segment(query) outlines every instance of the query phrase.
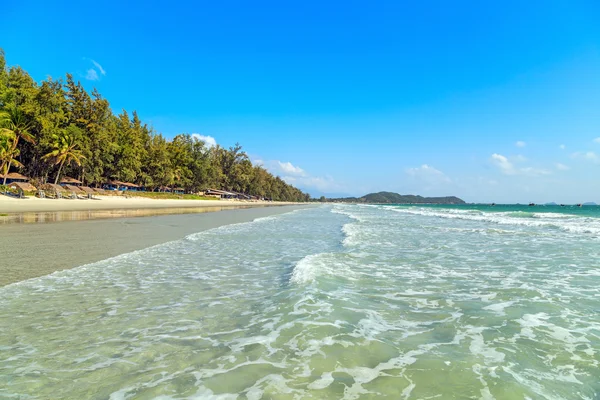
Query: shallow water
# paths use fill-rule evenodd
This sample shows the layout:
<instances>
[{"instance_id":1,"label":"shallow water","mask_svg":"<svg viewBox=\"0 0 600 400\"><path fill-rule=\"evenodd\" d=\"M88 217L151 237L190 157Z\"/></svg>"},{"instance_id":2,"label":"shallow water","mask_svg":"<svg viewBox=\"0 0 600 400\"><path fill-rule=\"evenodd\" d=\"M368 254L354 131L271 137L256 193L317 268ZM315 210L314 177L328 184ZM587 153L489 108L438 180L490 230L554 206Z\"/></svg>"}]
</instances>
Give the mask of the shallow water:
<instances>
[{"instance_id":1,"label":"shallow water","mask_svg":"<svg viewBox=\"0 0 600 400\"><path fill-rule=\"evenodd\" d=\"M482 210L473 208L334 205L309 209L210 230L176 241L71 270L0 288L0 397L98 399L262 398L285 399L305 398L508 399L597 399L600 393L600 219L593 214L577 215L576 211Z\"/></svg>"}]
</instances>

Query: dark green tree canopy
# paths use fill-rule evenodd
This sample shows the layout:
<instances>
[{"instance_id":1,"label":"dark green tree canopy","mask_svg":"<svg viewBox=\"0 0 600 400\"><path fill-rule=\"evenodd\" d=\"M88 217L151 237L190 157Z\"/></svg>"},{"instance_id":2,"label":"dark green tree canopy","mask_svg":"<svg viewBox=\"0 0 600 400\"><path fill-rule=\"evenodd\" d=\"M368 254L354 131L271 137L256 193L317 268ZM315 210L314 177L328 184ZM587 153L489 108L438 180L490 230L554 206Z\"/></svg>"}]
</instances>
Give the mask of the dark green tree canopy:
<instances>
[{"instance_id":1,"label":"dark green tree canopy","mask_svg":"<svg viewBox=\"0 0 600 400\"><path fill-rule=\"evenodd\" d=\"M19 171L41 182L58 181L64 175L72 176L91 186L99 186L113 180L132 182L152 191L160 191L166 188L182 188L189 192L196 192L210 188L239 192L284 201L308 201L310 196L271 174L261 166L253 165L239 143L227 149L220 146L211 147L189 134L180 134L169 140L141 121L136 111L130 113L123 109L117 116L113 113L107 100L94 88L90 93L69 73L64 80L48 78L38 84L22 67L7 67L4 52L0 48L0 128L3 132L0 142L0 168L9 171Z\"/></svg>"}]
</instances>

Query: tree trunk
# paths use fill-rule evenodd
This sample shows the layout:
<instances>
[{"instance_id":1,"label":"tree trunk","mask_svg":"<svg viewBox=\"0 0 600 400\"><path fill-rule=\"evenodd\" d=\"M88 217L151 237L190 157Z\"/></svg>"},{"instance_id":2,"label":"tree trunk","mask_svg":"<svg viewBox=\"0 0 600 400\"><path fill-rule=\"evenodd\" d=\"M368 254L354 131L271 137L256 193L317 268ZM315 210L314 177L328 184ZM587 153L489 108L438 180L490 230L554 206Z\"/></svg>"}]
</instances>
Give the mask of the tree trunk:
<instances>
[{"instance_id":1,"label":"tree trunk","mask_svg":"<svg viewBox=\"0 0 600 400\"><path fill-rule=\"evenodd\" d=\"M10 169L12 162L12 155L9 159L8 166L4 175L3 184L4 185L6 185L7 176L10 170Z\"/></svg>"},{"instance_id":2,"label":"tree trunk","mask_svg":"<svg viewBox=\"0 0 600 400\"><path fill-rule=\"evenodd\" d=\"M5 174L3 181L3 185L6 185L6 181L7 179L6 174L7 176L10 171L10 169L12 162L13 158L12 154L14 154L15 149L17 148L20 136L17 133L12 147L12 153L10 159L9 157L8 167Z\"/></svg>"},{"instance_id":3,"label":"tree trunk","mask_svg":"<svg viewBox=\"0 0 600 400\"><path fill-rule=\"evenodd\" d=\"M63 160L60 165L59 168L54 184L58 184L58 182L60 175L61 171L65 161Z\"/></svg>"}]
</instances>

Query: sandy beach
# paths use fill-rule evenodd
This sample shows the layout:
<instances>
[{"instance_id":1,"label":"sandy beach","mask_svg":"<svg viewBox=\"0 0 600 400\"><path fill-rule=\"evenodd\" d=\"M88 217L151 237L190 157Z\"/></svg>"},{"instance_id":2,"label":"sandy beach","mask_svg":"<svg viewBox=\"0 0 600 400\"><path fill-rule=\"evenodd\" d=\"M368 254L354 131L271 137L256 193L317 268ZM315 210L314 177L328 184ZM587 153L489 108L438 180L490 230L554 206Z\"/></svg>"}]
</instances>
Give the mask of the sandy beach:
<instances>
[{"instance_id":1,"label":"sandy beach","mask_svg":"<svg viewBox=\"0 0 600 400\"><path fill-rule=\"evenodd\" d=\"M46 213L46 220L55 221L57 216L66 215L63 220L73 216L85 220L56 223L7 223L0 226L0 286L48 274L56 271L75 267L180 238L193 233L229 224L252 221L257 218L288 212L311 205L285 205L271 202L269 207L256 203L213 201L199 201L132 199L110 198L106 201L48 200L30 198L23 200L5 199L1 196L0 212L23 212L39 219L37 212ZM155 216L89 219L83 211L92 206L119 209L111 212L112 216L130 215L126 209L145 209L133 212L148 213L153 207L158 214L190 210L193 213ZM253 208L233 208L247 205ZM61 210L75 210L71 212L60 213Z\"/></svg>"},{"instance_id":2,"label":"sandy beach","mask_svg":"<svg viewBox=\"0 0 600 400\"><path fill-rule=\"evenodd\" d=\"M28 197L24 199L18 199L0 195L0 214L6 213L73 211L129 209L185 208L202 207L229 207L248 206L271 205L275 204L274 202L255 201L251 202L247 201L231 200L180 200L154 199L139 197L107 196L97 196L98 200L60 199L42 199L35 197ZM277 204L292 204L290 203L278 202Z\"/></svg>"}]
</instances>

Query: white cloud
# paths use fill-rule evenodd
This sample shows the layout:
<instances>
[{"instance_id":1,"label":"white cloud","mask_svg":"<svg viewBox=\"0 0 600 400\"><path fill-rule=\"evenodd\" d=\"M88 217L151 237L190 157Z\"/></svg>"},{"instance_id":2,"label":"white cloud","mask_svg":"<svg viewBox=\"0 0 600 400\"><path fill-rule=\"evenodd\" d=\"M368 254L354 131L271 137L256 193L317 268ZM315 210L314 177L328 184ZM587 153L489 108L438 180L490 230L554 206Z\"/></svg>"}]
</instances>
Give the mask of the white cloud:
<instances>
[{"instance_id":1,"label":"white cloud","mask_svg":"<svg viewBox=\"0 0 600 400\"><path fill-rule=\"evenodd\" d=\"M104 68L97 62L95 60L84 57L83 60L88 61L92 63L94 67L92 68L87 69L86 72L85 79L93 81L97 81L101 79L100 78L99 72L102 76L106 76L106 72Z\"/></svg>"},{"instance_id":2,"label":"white cloud","mask_svg":"<svg viewBox=\"0 0 600 400\"><path fill-rule=\"evenodd\" d=\"M96 81L99 80L99 77L97 73L94 69L88 69L85 78L88 80Z\"/></svg>"},{"instance_id":3,"label":"white cloud","mask_svg":"<svg viewBox=\"0 0 600 400\"><path fill-rule=\"evenodd\" d=\"M90 60L100 72L102 75L106 75L106 73L104 69L99 63L94 60Z\"/></svg>"},{"instance_id":4,"label":"white cloud","mask_svg":"<svg viewBox=\"0 0 600 400\"><path fill-rule=\"evenodd\" d=\"M571 168L568 166L560 163L556 163L555 165L557 170L564 171L568 170Z\"/></svg>"},{"instance_id":5,"label":"white cloud","mask_svg":"<svg viewBox=\"0 0 600 400\"><path fill-rule=\"evenodd\" d=\"M294 176L282 176L282 179L286 182L293 185L305 188L312 188L325 193L340 190L340 186L329 176L325 177L318 177L304 176L300 177Z\"/></svg>"},{"instance_id":6,"label":"white cloud","mask_svg":"<svg viewBox=\"0 0 600 400\"><path fill-rule=\"evenodd\" d=\"M600 162L600 159L597 154L591 151L587 151L589 152L576 152L572 154L571 153L572 158L585 160L588 161L593 162L595 163Z\"/></svg>"},{"instance_id":7,"label":"white cloud","mask_svg":"<svg viewBox=\"0 0 600 400\"><path fill-rule=\"evenodd\" d=\"M206 135L202 135L198 133L192 133L191 136L201 141L205 142L206 146L210 148L215 146L218 144L217 143L214 137Z\"/></svg>"},{"instance_id":8,"label":"white cloud","mask_svg":"<svg viewBox=\"0 0 600 400\"><path fill-rule=\"evenodd\" d=\"M491 157L491 162L498 167L501 171L503 173L507 175L515 175L516 171L513 164L504 156L496 153L494 153Z\"/></svg>"},{"instance_id":9,"label":"white cloud","mask_svg":"<svg viewBox=\"0 0 600 400\"><path fill-rule=\"evenodd\" d=\"M495 166L499 168L502 173L506 175L517 175L534 176L547 175L551 173L551 172L545 169L536 168L530 167L516 168L513 163L510 162L506 156L495 153L491 157L491 161Z\"/></svg>"},{"instance_id":10,"label":"white cloud","mask_svg":"<svg viewBox=\"0 0 600 400\"><path fill-rule=\"evenodd\" d=\"M598 137L594 139L593 142L598 143L600 143L600 137Z\"/></svg>"},{"instance_id":11,"label":"white cloud","mask_svg":"<svg viewBox=\"0 0 600 400\"><path fill-rule=\"evenodd\" d=\"M311 189L315 189L321 192L327 193L341 190L343 189L332 177L328 176L322 177L312 176L300 167L289 162L284 162L277 160L273 160L264 162L263 160L254 160L256 162L260 161L265 168L275 175L279 176L286 182L304 190Z\"/></svg>"},{"instance_id":12,"label":"white cloud","mask_svg":"<svg viewBox=\"0 0 600 400\"><path fill-rule=\"evenodd\" d=\"M517 141L515 144L516 147L522 148L526 146L526 143L523 141Z\"/></svg>"},{"instance_id":13,"label":"white cloud","mask_svg":"<svg viewBox=\"0 0 600 400\"><path fill-rule=\"evenodd\" d=\"M530 167L526 167L518 170L520 174L530 176L534 176L547 175L551 174L551 172L545 169L536 168Z\"/></svg>"},{"instance_id":14,"label":"white cloud","mask_svg":"<svg viewBox=\"0 0 600 400\"><path fill-rule=\"evenodd\" d=\"M409 168L406 170L407 174L415 178L428 181L430 183L450 183L451 179L445 175L442 171L438 170L435 168L424 163L422 166L414 168Z\"/></svg>"},{"instance_id":15,"label":"white cloud","mask_svg":"<svg viewBox=\"0 0 600 400\"><path fill-rule=\"evenodd\" d=\"M305 171L301 168L293 165L289 162L285 162L277 161L278 168L285 174L287 175L298 176L306 176L306 175Z\"/></svg>"},{"instance_id":16,"label":"white cloud","mask_svg":"<svg viewBox=\"0 0 600 400\"><path fill-rule=\"evenodd\" d=\"M560 147L559 148L563 150L567 147L563 144L562 144L558 146Z\"/></svg>"}]
</instances>

